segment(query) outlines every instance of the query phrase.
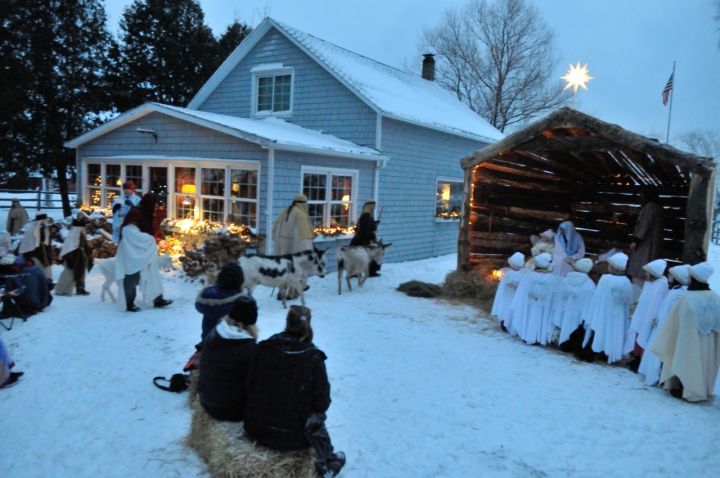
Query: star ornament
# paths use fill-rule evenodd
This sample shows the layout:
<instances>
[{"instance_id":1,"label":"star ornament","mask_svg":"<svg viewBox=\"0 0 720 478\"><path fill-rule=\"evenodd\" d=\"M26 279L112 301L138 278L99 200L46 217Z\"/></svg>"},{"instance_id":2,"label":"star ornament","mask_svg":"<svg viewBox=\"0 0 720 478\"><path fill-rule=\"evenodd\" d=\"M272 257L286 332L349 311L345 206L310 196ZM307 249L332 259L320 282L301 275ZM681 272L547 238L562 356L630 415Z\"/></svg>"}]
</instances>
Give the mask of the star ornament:
<instances>
[{"instance_id":1,"label":"star ornament","mask_svg":"<svg viewBox=\"0 0 720 478\"><path fill-rule=\"evenodd\" d=\"M573 94L576 94L580 87L587 90L586 83L595 78L589 76L588 65L586 64L581 67L579 61L575 65L569 64L569 69L565 76L560 78L566 81L566 85L563 90L573 88Z\"/></svg>"}]
</instances>

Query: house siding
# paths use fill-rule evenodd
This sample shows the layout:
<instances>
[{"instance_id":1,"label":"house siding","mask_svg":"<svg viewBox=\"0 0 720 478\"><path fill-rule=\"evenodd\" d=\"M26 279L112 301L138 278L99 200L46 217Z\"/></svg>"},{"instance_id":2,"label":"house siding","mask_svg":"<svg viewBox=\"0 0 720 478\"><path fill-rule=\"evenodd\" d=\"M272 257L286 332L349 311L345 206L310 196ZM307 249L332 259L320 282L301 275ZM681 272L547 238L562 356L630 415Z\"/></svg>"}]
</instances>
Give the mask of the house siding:
<instances>
[{"instance_id":1,"label":"house siding","mask_svg":"<svg viewBox=\"0 0 720 478\"><path fill-rule=\"evenodd\" d=\"M300 126L324 132L363 146L375 147L376 114L371 108L276 29L272 28L218 86L198 109L204 111L242 117L251 117L251 98L252 76L251 69L261 64L281 63L286 67L294 67L292 116L284 119Z\"/></svg>"},{"instance_id":2,"label":"house siding","mask_svg":"<svg viewBox=\"0 0 720 478\"><path fill-rule=\"evenodd\" d=\"M460 165L460 159L487 145L482 142L463 138L389 119L382 119L382 152L391 158L380 173L380 184L379 205L385 208L378 234L384 241L393 243L386 256L386 262L393 262L413 260L456 252L459 227L459 221L438 221L434 220L435 208L436 182L438 178L463 180L463 171Z\"/></svg>"}]
</instances>

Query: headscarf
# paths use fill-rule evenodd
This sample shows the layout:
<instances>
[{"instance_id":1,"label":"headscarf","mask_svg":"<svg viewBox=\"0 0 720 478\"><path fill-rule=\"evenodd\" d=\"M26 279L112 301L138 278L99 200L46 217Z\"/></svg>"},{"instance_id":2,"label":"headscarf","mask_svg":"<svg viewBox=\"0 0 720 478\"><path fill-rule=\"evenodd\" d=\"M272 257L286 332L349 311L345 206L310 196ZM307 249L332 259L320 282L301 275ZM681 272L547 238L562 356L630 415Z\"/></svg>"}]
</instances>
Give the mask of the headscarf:
<instances>
[{"instance_id":1,"label":"headscarf","mask_svg":"<svg viewBox=\"0 0 720 478\"><path fill-rule=\"evenodd\" d=\"M290 206L286 210L286 215L285 220L287 221L293 208L300 210L309 216L309 210L307 204L308 199L304 194L300 193L294 197L293 201Z\"/></svg>"},{"instance_id":2,"label":"headscarf","mask_svg":"<svg viewBox=\"0 0 720 478\"><path fill-rule=\"evenodd\" d=\"M135 225L140 231L155 236L154 225L154 213L158 198L156 194L150 192L143 195L138 206L132 208L125 217L123 222L122 227L131 224Z\"/></svg>"},{"instance_id":3,"label":"headscarf","mask_svg":"<svg viewBox=\"0 0 720 478\"><path fill-rule=\"evenodd\" d=\"M374 211L376 204L375 200L370 200L365 202L363 206L361 211L361 215L365 213L369 213L372 216L374 216Z\"/></svg>"},{"instance_id":4,"label":"headscarf","mask_svg":"<svg viewBox=\"0 0 720 478\"><path fill-rule=\"evenodd\" d=\"M559 225L556 240L567 256L571 256L578 253L583 243L581 237L574 227L573 223L570 221L564 221Z\"/></svg>"}]
</instances>

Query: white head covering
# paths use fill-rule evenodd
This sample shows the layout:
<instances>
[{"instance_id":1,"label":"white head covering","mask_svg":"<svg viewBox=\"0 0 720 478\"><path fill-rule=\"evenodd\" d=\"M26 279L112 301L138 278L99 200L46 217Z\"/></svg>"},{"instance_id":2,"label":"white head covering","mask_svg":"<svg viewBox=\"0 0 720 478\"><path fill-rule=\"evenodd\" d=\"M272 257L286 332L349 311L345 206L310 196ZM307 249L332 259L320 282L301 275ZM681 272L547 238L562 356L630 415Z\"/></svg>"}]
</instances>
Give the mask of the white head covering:
<instances>
[{"instance_id":1,"label":"white head covering","mask_svg":"<svg viewBox=\"0 0 720 478\"><path fill-rule=\"evenodd\" d=\"M643 269L654 277L658 278L662 277L667 266L667 262L662 259L657 259L643 266Z\"/></svg>"},{"instance_id":2,"label":"white head covering","mask_svg":"<svg viewBox=\"0 0 720 478\"><path fill-rule=\"evenodd\" d=\"M554 239L555 235L555 233L550 229L548 229L540 234L540 237L545 239L549 241L551 241Z\"/></svg>"},{"instance_id":3,"label":"white head covering","mask_svg":"<svg viewBox=\"0 0 720 478\"><path fill-rule=\"evenodd\" d=\"M525 263L525 255L520 252L516 252L508 258L508 264L513 267L519 269L523 267Z\"/></svg>"},{"instance_id":4,"label":"white head covering","mask_svg":"<svg viewBox=\"0 0 720 478\"><path fill-rule=\"evenodd\" d=\"M618 270L623 271L627 268L628 256L621 252L615 254L608 258L608 263Z\"/></svg>"},{"instance_id":5,"label":"white head covering","mask_svg":"<svg viewBox=\"0 0 720 478\"><path fill-rule=\"evenodd\" d=\"M684 264L680 265L669 268L669 274L673 276L680 283L685 285L689 284L690 280L690 265Z\"/></svg>"},{"instance_id":6,"label":"white head covering","mask_svg":"<svg viewBox=\"0 0 720 478\"><path fill-rule=\"evenodd\" d=\"M715 269L707 262L701 262L690 267L690 276L700 282L707 284Z\"/></svg>"},{"instance_id":7,"label":"white head covering","mask_svg":"<svg viewBox=\"0 0 720 478\"><path fill-rule=\"evenodd\" d=\"M61 258L67 254L79 248L80 241L80 235L84 233L84 230L82 226L72 226L65 239L61 248L60 255Z\"/></svg>"},{"instance_id":8,"label":"white head covering","mask_svg":"<svg viewBox=\"0 0 720 478\"><path fill-rule=\"evenodd\" d=\"M551 255L547 253L541 253L533 258L536 268L543 269L548 269L552 259Z\"/></svg>"},{"instance_id":9,"label":"white head covering","mask_svg":"<svg viewBox=\"0 0 720 478\"><path fill-rule=\"evenodd\" d=\"M578 260L573 265L575 270L580 272L587 273L588 273L591 269L592 271L593 263L592 259L587 258L583 258Z\"/></svg>"}]
</instances>

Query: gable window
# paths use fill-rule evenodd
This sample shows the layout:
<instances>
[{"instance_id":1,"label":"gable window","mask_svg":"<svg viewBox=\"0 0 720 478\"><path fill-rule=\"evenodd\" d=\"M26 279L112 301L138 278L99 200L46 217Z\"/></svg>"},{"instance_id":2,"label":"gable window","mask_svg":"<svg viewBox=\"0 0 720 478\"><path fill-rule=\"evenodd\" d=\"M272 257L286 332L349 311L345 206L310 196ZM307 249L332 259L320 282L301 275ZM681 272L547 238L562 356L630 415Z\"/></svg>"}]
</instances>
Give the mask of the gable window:
<instances>
[{"instance_id":1,"label":"gable window","mask_svg":"<svg viewBox=\"0 0 720 478\"><path fill-rule=\"evenodd\" d=\"M274 64L272 65L260 66L253 69L253 91L252 98L254 115L287 115L291 113L292 107L293 79L293 68L284 67L280 64Z\"/></svg>"},{"instance_id":2,"label":"gable window","mask_svg":"<svg viewBox=\"0 0 720 478\"><path fill-rule=\"evenodd\" d=\"M354 220L354 215L358 172L354 170L331 170L308 168L303 168L302 187L303 192L308 198L308 207L311 220L314 227L341 227L346 228L350 226Z\"/></svg>"},{"instance_id":3,"label":"gable window","mask_svg":"<svg viewBox=\"0 0 720 478\"><path fill-rule=\"evenodd\" d=\"M435 218L441 220L459 220L461 213L463 194L463 183L459 180L454 180L438 179L436 185L436 205Z\"/></svg>"}]
</instances>

